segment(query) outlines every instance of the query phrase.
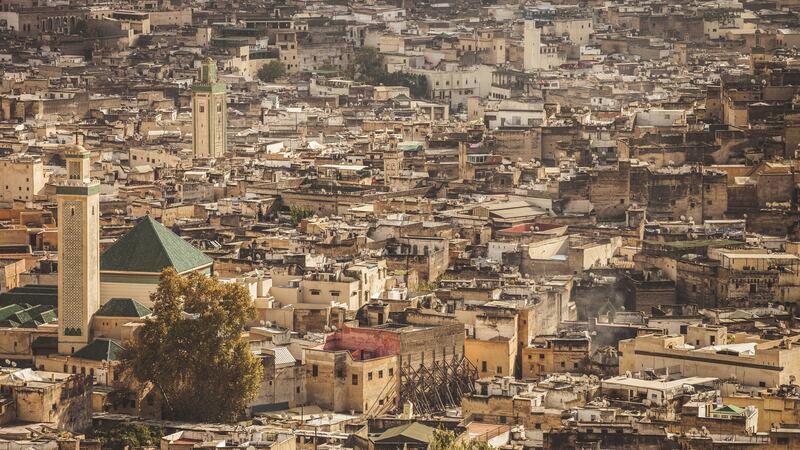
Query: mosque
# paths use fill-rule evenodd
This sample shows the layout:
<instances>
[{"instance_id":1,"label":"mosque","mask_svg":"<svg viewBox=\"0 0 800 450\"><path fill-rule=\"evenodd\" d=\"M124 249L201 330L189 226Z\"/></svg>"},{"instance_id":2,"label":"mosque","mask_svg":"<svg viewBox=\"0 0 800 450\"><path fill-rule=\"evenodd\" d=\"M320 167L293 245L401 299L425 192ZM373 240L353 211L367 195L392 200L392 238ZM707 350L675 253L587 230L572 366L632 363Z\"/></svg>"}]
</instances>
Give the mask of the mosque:
<instances>
[{"instance_id":1,"label":"mosque","mask_svg":"<svg viewBox=\"0 0 800 450\"><path fill-rule=\"evenodd\" d=\"M131 338L135 329L152 313L150 295L157 287L160 273L167 267L173 267L181 274L196 272L211 274L213 260L155 220L148 216L100 255L99 203L100 183L90 178L90 152L79 146L72 146L64 153L67 169L67 180L57 187L58 212L57 217L58 227L57 343L53 352L34 352L33 360L36 368L49 371L92 375L98 384L110 384L120 376L115 371L115 364L126 340Z\"/></svg>"}]
</instances>

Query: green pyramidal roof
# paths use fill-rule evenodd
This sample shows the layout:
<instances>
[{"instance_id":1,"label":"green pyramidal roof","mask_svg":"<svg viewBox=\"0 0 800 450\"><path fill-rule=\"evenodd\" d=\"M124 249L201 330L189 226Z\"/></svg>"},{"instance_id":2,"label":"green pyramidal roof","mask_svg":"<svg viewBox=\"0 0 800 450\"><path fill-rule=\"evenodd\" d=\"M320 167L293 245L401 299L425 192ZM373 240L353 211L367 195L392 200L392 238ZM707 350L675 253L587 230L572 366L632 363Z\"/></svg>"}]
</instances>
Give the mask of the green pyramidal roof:
<instances>
[{"instance_id":1,"label":"green pyramidal roof","mask_svg":"<svg viewBox=\"0 0 800 450\"><path fill-rule=\"evenodd\" d=\"M99 361L113 361L117 360L119 355L124 348L114 340L102 338L94 339L94 340L82 348L75 352L72 356L75 358Z\"/></svg>"},{"instance_id":2,"label":"green pyramidal roof","mask_svg":"<svg viewBox=\"0 0 800 450\"><path fill-rule=\"evenodd\" d=\"M174 267L177 272L181 273L209 265L213 260L149 216L146 216L139 224L105 251L101 256L100 267L101 271L161 273L166 267Z\"/></svg>"},{"instance_id":3,"label":"green pyramidal roof","mask_svg":"<svg viewBox=\"0 0 800 450\"><path fill-rule=\"evenodd\" d=\"M140 303L130 298L110 298L95 314L95 316L106 317L135 317L140 318L150 315L152 311Z\"/></svg>"}]
</instances>

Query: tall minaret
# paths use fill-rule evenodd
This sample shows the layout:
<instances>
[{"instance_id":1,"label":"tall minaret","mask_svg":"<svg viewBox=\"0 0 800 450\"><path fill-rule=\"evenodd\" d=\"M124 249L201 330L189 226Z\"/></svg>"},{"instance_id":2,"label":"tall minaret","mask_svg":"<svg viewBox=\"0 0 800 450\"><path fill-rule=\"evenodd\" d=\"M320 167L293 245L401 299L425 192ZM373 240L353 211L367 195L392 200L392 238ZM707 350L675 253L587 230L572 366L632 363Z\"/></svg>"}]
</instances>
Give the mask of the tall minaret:
<instances>
[{"instance_id":1,"label":"tall minaret","mask_svg":"<svg viewBox=\"0 0 800 450\"><path fill-rule=\"evenodd\" d=\"M217 70L216 63L210 58L206 58L201 64L199 80L192 85L193 133L193 146L194 156L198 158L217 158L223 156L226 150L227 144L226 130L227 124L226 85L217 81Z\"/></svg>"},{"instance_id":2,"label":"tall minaret","mask_svg":"<svg viewBox=\"0 0 800 450\"><path fill-rule=\"evenodd\" d=\"M58 350L60 354L71 354L91 341L91 325L92 317L99 307L99 182L90 178L90 153L81 146L71 146L65 153L68 180L57 187L58 219L59 232L58 237Z\"/></svg>"},{"instance_id":3,"label":"tall minaret","mask_svg":"<svg viewBox=\"0 0 800 450\"><path fill-rule=\"evenodd\" d=\"M523 68L525 71L529 71L541 68L541 29L536 27L535 20L524 20L523 37Z\"/></svg>"}]
</instances>

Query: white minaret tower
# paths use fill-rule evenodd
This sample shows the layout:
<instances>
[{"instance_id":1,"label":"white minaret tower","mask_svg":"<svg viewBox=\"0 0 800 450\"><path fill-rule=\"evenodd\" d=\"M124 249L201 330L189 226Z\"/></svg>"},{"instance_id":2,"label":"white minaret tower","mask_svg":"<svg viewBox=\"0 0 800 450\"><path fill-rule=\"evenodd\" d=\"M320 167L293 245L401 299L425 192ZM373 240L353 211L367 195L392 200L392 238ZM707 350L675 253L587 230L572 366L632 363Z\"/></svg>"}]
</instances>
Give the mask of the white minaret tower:
<instances>
[{"instance_id":1,"label":"white minaret tower","mask_svg":"<svg viewBox=\"0 0 800 450\"><path fill-rule=\"evenodd\" d=\"M201 64L199 80L192 85L193 135L193 149L195 158L218 158L223 156L226 150L227 142L226 132L227 124L226 85L217 81L217 65L211 58L206 58Z\"/></svg>"},{"instance_id":2,"label":"white minaret tower","mask_svg":"<svg viewBox=\"0 0 800 450\"><path fill-rule=\"evenodd\" d=\"M90 153L81 146L71 146L64 154L67 166L67 181L57 187L58 219L59 232L58 237L58 350L60 354L71 354L83 347L91 341L91 325L92 317L99 307L99 182L90 178Z\"/></svg>"},{"instance_id":3,"label":"white minaret tower","mask_svg":"<svg viewBox=\"0 0 800 450\"><path fill-rule=\"evenodd\" d=\"M523 67L525 71L529 71L541 68L541 29L537 28L534 20L524 20L523 41Z\"/></svg>"}]
</instances>

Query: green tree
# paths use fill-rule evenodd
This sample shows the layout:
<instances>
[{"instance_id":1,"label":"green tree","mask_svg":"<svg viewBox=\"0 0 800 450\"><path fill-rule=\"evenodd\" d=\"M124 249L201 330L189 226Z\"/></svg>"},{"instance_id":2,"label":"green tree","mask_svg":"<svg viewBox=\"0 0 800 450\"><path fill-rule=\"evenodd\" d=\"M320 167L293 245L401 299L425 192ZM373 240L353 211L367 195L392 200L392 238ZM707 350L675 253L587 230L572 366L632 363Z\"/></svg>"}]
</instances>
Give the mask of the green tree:
<instances>
[{"instance_id":1,"label":"green tree","mask_svg":"<svg viewBox=\"0 0 800 450\"><path fill-rule=\"evenodd\" d=\"M108 29L103 27L97 21L81 20L77 20L72 29L72 34L78 35L85 38L96 38L108 35Z\"/></svg>"},{"instance_id":2,"label":"green tree","mask_svg":"<svg viewBox=\"0 0 800 450\"><path fill-rule=\"evenodd\" d=\"M290 208L290 214L292 226L298 226L302 220L302 219L306 218L313 217L315 213L313 209L293 205Z\"/></svg>"},{"instance_id":3,"label":"green tree","mask_svg":"<svg viewBox=\"0 0 800 450\"><path fill-rule=\"evenodd\" d=\"M116 422L109 424L104 424L97 427L92 430L89 436L100 441L101 447L105 449L120 450L127 448L136 448L146 446L158 446L161 438L163 435L163 430L157 427L153 427L138 423L128 422Z\"/></svg>"},{"instance_id":4,"label":"green tree","mask_svg":"<svg viewBox=\"0 0 800 450\"><path fill-rule=\"evenodd\" d=\"M256 393L262 374L262 367L258 359L253 355L243 334L246 322L254 316L254 309L248 291L237 283L223 283L198 273L181 276L171 267L162 273L157 291L152 294L154 319L147 321L123 354L123 366L140 382L151 382L164 397L164 415L169 418L183 420L232 422L240 417L249 401Z\"/></svg>"},{"instance_id":5,"label":"green tree","mask_svg":"<svg viewBox=\"0 0 800 450\"><path fill-rule=\"evenodd\" d=\"M395 72L389 73L386 66L384 57L375 48L369 47L362 47L357 50L348 74L355 80L364 82L372 85L405 86L409 88L410 94L414 97L423 97L427 95L427 80L424 76L411 74L403 72Z\"/></svg>"},{"instance_id":6,"label":"green tree","mask_svg":"<svg viewBox=\"0 0 800 450\"><path fill-rule=\"evenodd\" d=\"M433 439L428 448L430 450L488 450L493 448L486 443L474 440L459 440L453 431L437 429L434 433Z\"/></svg>"},{"instance_id":7,"label":"green tree","mask_svg":"<svg viewBox=\"0 0 800 450\"><path fill-rule=\"evenodd\" d=\"M257 77L264 82L272 82L277 79L285 76L286 72L284 65L278 61L271 61L260 68L257 73Z\"/></svg>"},{"instance_id":8,"label":"green tree","mask_svg":"<svg viewBox=\"0 0 800 450\"><path fill-rule=\"evenodd\" d=\"M320 72L336 73L340 72L340 68L332 64L326 63L318 67L317 71Z\"/></svg>"},{"instance_id":9,"label":"green tree","mask_svg":"<svg viewBox=\"0 0 800 450\"><path fill-rule=\"evenodd\" d=\"M370 83L382 77L386 72L384 57L380 54L376 48L370 47L362 47L356 50L350 72L351 77L356 80Z\"/></svg>"}]
</instances>

